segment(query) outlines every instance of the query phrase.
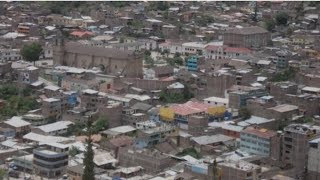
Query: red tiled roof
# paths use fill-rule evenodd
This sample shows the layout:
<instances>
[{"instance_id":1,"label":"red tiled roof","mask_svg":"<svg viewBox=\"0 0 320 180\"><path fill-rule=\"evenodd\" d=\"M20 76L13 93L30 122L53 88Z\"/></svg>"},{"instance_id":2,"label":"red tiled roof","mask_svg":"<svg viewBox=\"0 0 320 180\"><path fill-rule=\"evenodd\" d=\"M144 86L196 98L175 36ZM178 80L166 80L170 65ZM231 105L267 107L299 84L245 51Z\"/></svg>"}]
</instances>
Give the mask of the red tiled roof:
<instances>
[{"instance_id":1,"label":"red tiled roof","mask_svg":"<svg viewBox=\"0 0 320 180\"><path fill-rule=\"evenodd\" d=\"M210 50L213 51L218 50L219 46L220 47L222 46L209 45L205 47L206 50Z\"/></svg>"},{"instance_id":2,"label":"red tiled roof","mask_svg":"<svg viewBox=\"0 0 320 180\"><path fill-rule=\"evenodd\" d=\"M122 147L127 145L131 145L133 142L133 138L128 136L122 136L112 139L110 139L110 143L117 147Z\"/></svg>"},{"instance_id":3,"label":"red tiled roof","mask_svg":"<svg viewBox=\"0 0 320 180\"><path fill-rule=\"evenodd\" d=\"M229 47L225 47L224 52L228 52L243 53L250 53L251 51L251 50L247 48L243 48Z\"/></svg>"},{"instance_id":4,"label":"red tiled roof","mask_svg":"<svg viewBox=\"0 0 320 180\"><path fill-rule=\"evenodd\" d=\"M159 80L164 81L174 81L175 80L173 76L169 76L171 77L165 77Z\"/></svg>"},{"instance_id":5,"label":"red tiled roof","mask_svg":"<svg viewBox=\"0 0 320 180\"><path fill-rule=\"evenodd\" d=\"M74 31L70 34L74 36L83 37L85 35L93 35L93 33L88 31Z\"/></svg>"},{"instance_id":6,"label":"red tiled roof","mask_svg":"<svg viewBox=\"0 0 320 180\"><path fill-rule=\"evenodd\" d=\"M207 112L210 106L199 102L189 101L183 104L177 104L170 106L174 111L175 113L176 114L184 116L194 114L203 112Z\"/></svg>"},{"instance_id":7,"label":"red tiled roof","mask_svg":"<svg viewBox=\"0 0 320 180\"><path fill-rule=\"evenodd\" d=\"M244 133L256 135L256 136L267 139L277 135L277 133L275 131L266 129L265 128L253 127L248 127L242 131Z\"/></svg>"}]
</instances>

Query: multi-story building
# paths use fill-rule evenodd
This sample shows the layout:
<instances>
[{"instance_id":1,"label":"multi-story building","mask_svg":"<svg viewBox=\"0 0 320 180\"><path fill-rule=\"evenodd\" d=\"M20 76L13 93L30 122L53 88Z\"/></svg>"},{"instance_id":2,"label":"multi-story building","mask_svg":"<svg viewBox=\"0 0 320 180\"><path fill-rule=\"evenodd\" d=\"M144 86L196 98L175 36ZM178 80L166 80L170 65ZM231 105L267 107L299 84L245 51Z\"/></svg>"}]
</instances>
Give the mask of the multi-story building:
<instances>
[{"instance_id":1,"label":"multi-story building","mask_svg":"<svg viewBox=\"0 0 320 180\"><path fill-rule=\"evenodd\" d=\"M270 83L269 87L268 87L270 95L274 97L275 100L282 101L285 99L285 95L288 94L297 94L298 89L298 85L296 83L288 81L284 81L280 82Z\"/></svg>"},{"instance_id":2,"label":"multi-story building","mask_svg":"<svg viewBox=\"0 0 320 180\"><path fill-rule=\"evenodd\" d=\"M247 100L253 97L261 97L267 95L266 91L264 89L257 87L241 86L235 85L228 89L227 91L229 95L229 107L232 108L238 109L247 105Z\"/></svg>"},{"instance_id":3,"label":"multi-story building","mask_svg":"<svg viewBox=\"0 0 320 180\"><path fill-rule=\"evenodd\" d=\"M17 28L17 32L20 33L28 35L35 35L37 30L37 25L32 23L19 23L18 27Z\"/></svg>"},{"instance_id":4,"label":"multi-story building","mask_svg":"<svg viewBox=\"0 0 320 180\"><path fill-rule=\"evenodd\" d=\"M174 113L174 119L171 119L176 121L180 128L184 129L188 129L188 121L190 117L194 115L198 115L207 117L209 105L198 102L190 101L187 102L183 104L179 104L173 105L169 107ZM160 111L160 117L163 117L161 113Z\"/></svg>"},{"instance_id":5,"label":"multi-story building","mask_svg":"<svg viewBox=\"0 0 320 180\"><path fill-rule=\"evenodd\" d=\"M78 73L70 73L70 72L65 76L62 78L61 83L61 87L65 89L78 92L87 89L98 89L99 87L99 82L96 78L92 73L85 73L82 68L82 70L79 70Z\"/></svg>"},{"instance_id":6,"label":"multi-story building","mask_svg":"<svg viewBox=\"0 0 320 180\"><path fill-rule=\"evenodd\" d=\"M59 149L59 151L54 151L50 149L44 149L40 148L38 149L34 149L33 152L33 156L34 156L33 160L33 164L35 169L35 173L41 176L41 177L52 178L56 178L64 174L68 165L68 156L67 151L63 149Z\"/></svg>"},{"instance_id":7,"label":"multi-story building","mask_svg":"<svg viewBox=\"0 0 320 180\"><path fill-rule=\"evenodd\" d=\"M205 45L199 42L185 42L187 43L183 43L182 46L182 50L183 54L187 55L190 54L202 54L203 52L203 48L204 50Z\"/></svg>"},{"instance_id":8,"label":"multi-story building","mask_svg":"<svg viewBox=\"0 0 320 180\"><path fill-rule=\"evenodd\" d=\"M0 62L0 77L4 79L7 78L5 77L11 78L12 66L11 67L12 63L11 62L9 63L4 63Z\"/></svg>"},{"instance_id":9,"label":"multi-story building","mask_svg":"<svg viewBox=\"0 0 320 180\"><path fill-rule=\"evenodd\" d=\"M242 48L223 46L209 45L207 46L206 46L204 50L204 54L207 59L212 59L216 60L219 59L227 59L238 58L236 59L246 58L251 54L251 50L247 48Z\"/></svg>"},{"instance_id":10,"label":"multi-story building","mask_svg":"<svg viewBox=\"0 0 320 180\"><path fill-rule=\"evenodd\" d=\"M0 127L0 135L4 136L6 138L11 138L15 137L15 133L14 129L8 128L4 128Z\"/></svg>"},{"instance_id":11,"label":"multi-story building","mask_svg":"<svg viewBox=\"0 0 320 180\"><path fill-rule=\"evenodd\" d=\"M295 169L295 173L298 175L302 173L306 172L308 156L309 148L309 140L313 139L314 138L318 135L319 135L319 130L316 129L320 127L315 127L306 125L296 124L292 124L284 128L284 132L282 148L283 148L282 155L282 160L285 164L289 166L293 166Z\"/></svg>"},{"instance_id":12,"label":"multi-story building","mask_svg":"<svg viewBox=\"0 0 320 180\"><path fill-rule=\"evenodd\" d=\"M221 178L224 180L256 180L260 179L261 169L261 167L257 165L244 161L239 161L235 162L231 161L233 162L227 162L219 163L217 167L221 169L222 174Z\"/></svg>"},{"instance_id":13,"label":"multi-story building","mask_svg":"<svg viewBox=\"0 0 320 180\"><path fill-rule=\"evenodd\" d=\"M226 30L224 34L224 45L227 45L233 47L243 47L247 48L262 47L266 46L269 41L271 40L269 32L263 28L254 26L254 27L234 28Z\"/></svg>"},{"instance_id":14,"label":"multi-story building","mask_svg":"<svg viewBox=\"0 0 320 180\"><path fill-rule=\"evenodd\" d=\"M173 54L177 53L182 54L183 52L182 43L178 42L170 42L169 41L159 44L159 49L162 53L163 52L166 50L170 53Z\"/></svg>"},{"instance_id":15,"label":"multi-story building","mask_svg":"<svg viewBox=\"0 0 320 180\"><path fill-rule=\"evenodd\" d=\"M53 136L58 135L62 135L67 133L68 129L73 123L70 121L58 121L53 123L40 126L37 127L32 129L32 132L39 134L46 135L51 135Z\"/></svg>"},{"instance_id":16,"label":"multi-story building","mask_svg":"<svg viewBox=\"0 0 320 180\"><path fill-rule=\"evenodd\" d=\"M3 122L2 126L6 128L10 128L14 130L15 132L15 137L19 138L28 133L31 131L31 124L28 122L21 119L23 118L19 116L15 116L10 119L6 121Z\"/></svg>"},{"instance_id":17,"label":"multi-story building","mask_svg":"<svg viewBox=\"0 0 320 180\"><path fill-rule=\"evenodd\" d=\"M157 152L152 152L148 150L138 150L125 148L121 148L119 151L119 157L118 157L120 165L126 167L137 166L137 165L141 166L145 169L147 173L156 173L160 172L169 167L174 162L169 156L163 155Z\"/></svg>"},{"instance_id":18,"label":"multi-story building","mask_svg":"<svg viewBox=\"0 0 320 180\"><path fill-rule=\"evenodd\" d=\"M175 127L168 125L162 125L160 126L154 127L150 127L144 126L145 128L138 131L138 137L135 141L135 146L140 148L144 148L152 146L162 142L171 134L172 134L176 131L175 128Z\"/></svg>"},{"instance_id":19,"label":"multi-story building","mask_svg":"<svg viewBox=\"0 0 320 180\"><path fill-rule=\"evenodd\" d=\"M187 61L186 65L188 70L191 71L197 71L199 69L199 65L205 64L204 63L204 57L194 56L190 56L187 60Z\"/></svg>"},{"instance_id":20,"label":"multi-story building","mask_svg":"<svg viewBox=\"0 0 320 180\"><path fill-rule=\"evenodd\" d=\"M288 67L289 65L289 60L290 60L292 59L289 59L293 57L293 53L289 51L285 50L280 50L282 51L277 51L276 54L277 58L276 59L276 67L280 69L283 69Z\"/></svg>"},{"instance_id":21,"label":"multi-story building","mask_svg":"<svg viewBox=\"0 0 320 180\"><path fill-rule=\"evenodd\" d=\"M36 67L32 66L28 66L28 67L20 69L17 69L16 68L14 76L16 80L17 79L19 83L26 84L31 84L37 81L38 81L39 73L39 69Z\"/></svg>"},{"instance_id":22,"label":"multi-story building","mask_svg":"<svg viewBox=\"0 0 320 180\"><path fill-rule=\"evenodd\" d=\"M34 126L37 126L47 124L48 121L43 115L39 114L30 113L23 115L23 119L29 122Z\"/></svg>"},{"instance_id":23,"label":"multi-story building","mask_svg":"<svg viewBox=\"0 0 320 180\"><path fill-rule=\"evenodd\" d=\"M319 138L309 141L309 145L308 160L308 165L307 169L308 169L307 179L310 180L316 180L320 179L320 138Z\"/></svg>"},{"instance_id":24,"label":"multi-story building","mask_svg":"<svg viewBox=\"0 0 320 180\"><path fill-rule=\"evenodd\" d=\"M240 140L241 138L240 145L240 149L247 152L254 154L265 156L270 156L272 151L275 150L281 150L278 148L276 148L271 145L275 145L272 142L274 138L277 138L277 133L274 131L266 129L253 126L250 127L248 127L241 132L240 135Z\"/></svg>"},{"instance_id":25,"label":"multi-story building","mask_svg":"<svg viewBox=\"0 0 320 180\"><path fill-rule=\"evenodd\" d=\"M108 99L105 93L103 93L90 89L85 89L87 90L83 90L81 96L81 106L89 110L95 110L99 108L99 107L107 104L107 101Z\"/></svg>"},{"instance_id":26,"label":"multi-story building","mask_svg":"<svg viewBox=\"0 0 320 180\"><path fill-rule=\"evenodd\" d=\"M55 120L61 118L61 101L60 99L52 98L48 98L43 100L41 108L42 110L42 115L46 117L47 118Z\"/></svg>"},{"instance_id":27,"label":"multi-story building","mask_svg":"<svg viewBox=\"0 0 320 180\"><path fill-rule=\"evenodd\" d=\"M0 61L6 62L7 61L15 61L22 60L22 57L20 53L20 49L0 49Z\"/></svg>"}]
</instances>

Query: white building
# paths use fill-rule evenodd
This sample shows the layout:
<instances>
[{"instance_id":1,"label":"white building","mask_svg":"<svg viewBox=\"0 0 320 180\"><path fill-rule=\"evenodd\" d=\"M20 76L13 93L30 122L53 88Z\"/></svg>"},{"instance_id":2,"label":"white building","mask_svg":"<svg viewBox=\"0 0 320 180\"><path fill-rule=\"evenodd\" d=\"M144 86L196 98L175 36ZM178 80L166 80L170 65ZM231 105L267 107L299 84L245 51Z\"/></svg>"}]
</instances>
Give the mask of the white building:
<instances>
[{"instance_id":1,"label":"white building","mask_svg":"<svg viewBox=\"0 0 320 180\"><path fill-rule=\"evenodd\" d=\"M205 45L200 42L186 42L188 43L184 43L182 44L183 54L197 54L202 53L204 48L205 48Z\"/></svg>"},{"instance_id":2,"label":"white building","mask_svg":"<svg viewBox=\"0 0 320 180\"><path fill-rule=\"evenodd\" d=\"M70 121L57 121L57 122L40 126L37 127L32 130L33 132L45 135L59 135L67 133L68 127L74 123Z\"/></svg>"},{"instance_id":3,"label":"white building","mask_svg":"<svg viewBox=\"0 0 320 180\"><path fill-rule=\"evenodd\" d=\"M4 62L9 61L15 61L22 60L22 56L20 54L20 49L0 49L0 61Z\"/></svg>"},{"instance_id":4,"label":"white building","mask_svg":"<svg viewBox=\"0 0 320 180\"><path fill-rule=\"evenodd\" d=\"M320 137L309 142L309 146L308 161L308 179L316 179L320 178Z\"/></svg>"},{"instance_id":5,"label":"white building","mask_svg":"<svg viewBox=\"0 0 320 180\"><path fill-rule=\"evenodd\" d=\"M224 98L216 97L212 96L214 97L210 97L203 99L204 103L204 104L208 104L214 106L223 106L228 107L229 101L229 99L228 98Z\"/></svg>"},{"instance_id":6,"label":"white building","mask_svg":"<svg viewBox=\"0 0 320 180\"><path fill-rule=\"evenodd\" d=\"M166 42L159 44L159 48L161 52L164 52L166 49L169 53L173 54L178 53L182 54L183 52L182 44L181 43L169 42Z\"/></svg>"},{"instance_id":7,"label":"white building","mask_svg":"<svg viewBox=\"0 0 320 180\"><path fill-rule=\"evenodd\" d=\"M250 50L246 48L240 48L224 46L209 45L204 48L204 54L207 59L224 59L243 58L249 58L247 57L251 54L251 50Z\"/></svg>"}]
</instances>

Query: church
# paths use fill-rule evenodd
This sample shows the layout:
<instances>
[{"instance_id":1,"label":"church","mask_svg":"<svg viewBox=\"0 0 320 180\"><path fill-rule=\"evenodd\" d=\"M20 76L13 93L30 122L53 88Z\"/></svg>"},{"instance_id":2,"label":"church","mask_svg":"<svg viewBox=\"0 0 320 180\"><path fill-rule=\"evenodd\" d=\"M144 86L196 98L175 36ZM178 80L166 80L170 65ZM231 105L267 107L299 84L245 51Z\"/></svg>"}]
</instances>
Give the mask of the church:
<instances>
[{"instance_id":1,"label":"church","mask_svg":"<svg viewBox=\"0 0 320 180\"><path fill-rule=\"evenodd\" d=\"M113 75L128 77L133 78L143 78L143 69L142 71L143 63L143 57L142 53L137 52L133 51L127 51L110 48L105 48L88 46L75 42L65 42L63 38L57 38L54 43L53 50L53 62L55 67L59 65L75 67L88 69L94 67L100 67L106 74Z\"/></svg>"}]
</instances>

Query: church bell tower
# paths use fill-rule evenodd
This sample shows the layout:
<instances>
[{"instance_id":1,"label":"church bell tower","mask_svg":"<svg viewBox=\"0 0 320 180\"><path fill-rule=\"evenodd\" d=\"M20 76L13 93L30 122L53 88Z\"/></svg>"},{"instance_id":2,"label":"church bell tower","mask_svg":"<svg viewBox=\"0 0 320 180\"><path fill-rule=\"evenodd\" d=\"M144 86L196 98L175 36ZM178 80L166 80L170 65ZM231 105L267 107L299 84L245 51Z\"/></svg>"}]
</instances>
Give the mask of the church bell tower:
<instances>
[{"instance_id":1,"label":"church bell tower","mask_svg":"<svg viewBox=\"0 0 320 180\"><path fill-rule=\"evenodd\" d=\"M64 63L65 46L64 38L60 30L57 34L57 35L54 41L53 50L53 64L54 66L59 65L63 65Z\"/></svg>"}]
</instances>

